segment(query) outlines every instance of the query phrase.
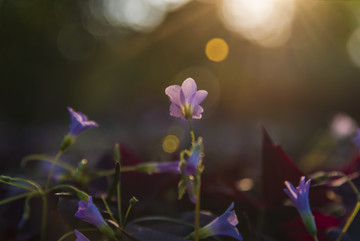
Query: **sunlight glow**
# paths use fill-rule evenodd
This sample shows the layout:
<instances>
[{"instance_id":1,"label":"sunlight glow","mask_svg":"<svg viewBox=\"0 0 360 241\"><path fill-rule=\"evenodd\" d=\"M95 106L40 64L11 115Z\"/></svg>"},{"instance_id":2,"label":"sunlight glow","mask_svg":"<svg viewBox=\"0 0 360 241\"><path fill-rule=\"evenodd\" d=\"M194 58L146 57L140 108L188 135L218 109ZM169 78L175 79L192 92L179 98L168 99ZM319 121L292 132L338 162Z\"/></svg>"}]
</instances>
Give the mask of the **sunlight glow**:
<instances>
[{"instance_id":1,"label":"sunlight glow","mask_svg":"<svg viewBox=\"0 0 360 241\"><path fill-rule=\"evenodd\" d=\"M206 56L211 60L215 62L219 62L223 61L227 57L229 50L228 44L222 39L220 38L213 38L207 42L205 49Z\"/></svg>"},{"instance_id":2,"label":"sunlight glow","mask_svg":"<svg viewBox=\"0 0 360 241\"><path fill-rule=\"evenodd\" d=\"M351 35L347 43L347 48L350 58L354 64L358 67L360 67L360 28L357 28Z\"/></svg>"},{"instance_id":3,"label":"sunlight glow","mask_svg":"<svg viewBox=\"0 0 360 241\"><path fill-rule=\"evenodd\" d=\"M295 9L295 0L224 0L220 9L220 15L225 25L229 30L240 33L243 37L264 47L277 47L286 43L291 35L292 20L293 20Z\"/></svg>"},{"instance_id":4,"label":"sunlight glow","mask_svg":"<svg viewBox=\"0 0 360 241\"><path fill-rule=\"evenodd\" d=\"M102 0L103 14L105 18L111 25L118 26L125 26L137 31L148 32L152 30L162 23L168 11L174 10L186 4L190 0Z\"/></svg>"}]
</instances>

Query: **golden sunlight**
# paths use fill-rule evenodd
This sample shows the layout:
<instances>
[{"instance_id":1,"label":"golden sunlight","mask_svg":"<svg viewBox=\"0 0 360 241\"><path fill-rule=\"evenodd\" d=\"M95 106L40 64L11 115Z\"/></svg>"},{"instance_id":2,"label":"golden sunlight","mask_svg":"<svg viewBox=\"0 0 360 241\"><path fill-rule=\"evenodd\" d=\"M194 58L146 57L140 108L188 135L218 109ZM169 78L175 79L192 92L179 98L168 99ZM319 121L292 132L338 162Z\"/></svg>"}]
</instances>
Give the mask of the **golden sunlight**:
<instances>
[{"instance_id":1,"label":"golden sunlight","mask_svg":"<svg viewBox=\"0 0 360 241\"><path fill-rule=\"evenodd\" d=\"M227 0L222 2L222 5L220 9L220 15L225 25L229 30L240 33L243 37L264 47L277 47L286 43L291 35L292 20L293 20L295 9L295 4L294 0L250 0L252 1L244 0Z\"/></svg>"}]
</instances>

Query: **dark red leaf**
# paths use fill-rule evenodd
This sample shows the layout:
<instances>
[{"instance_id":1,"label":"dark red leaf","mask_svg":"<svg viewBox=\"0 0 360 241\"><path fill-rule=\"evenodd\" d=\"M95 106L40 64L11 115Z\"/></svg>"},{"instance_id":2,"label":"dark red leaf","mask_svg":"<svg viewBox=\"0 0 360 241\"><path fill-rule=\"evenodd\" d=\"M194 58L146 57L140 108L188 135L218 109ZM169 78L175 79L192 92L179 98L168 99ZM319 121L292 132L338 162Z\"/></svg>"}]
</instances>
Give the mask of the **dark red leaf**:
<instances>
[{"instance_id":1,"label":"dark red leaf","mask_svg":"<svg viewBox=\"0 0 360 241\"><path fill-rule=\"evenodd\" d=\"M282 230L282 237L284 240L301 241L313 241L313 238L308 233L304 225L300 216L296 216L296 217L283 223L279 224L279 229ZM313 212L313 213L318 231L318 237L319 241L325 241L325 235L327 231L331 228L336 227L341 223L339 219L329 216L323 214L319 212Z\"/></svg>"},{"instance_id":2,"label":"dark red leaf","mask_svg":"<svg viewBox=\"0 0 360 241\"><path fill-rule=\"evenodd\" d=\"M285 194L283 190L285 188L284 181L288 181L292 183L297 186L299 182L301 176L304 176L304 173L296 167L292 160L288 157L279 144L274 144L267 131L263 127L263 135L262 158L262 196L264 201L267 206L272 206L280 203L285 198Z\"/></svg>"}]
</instances>

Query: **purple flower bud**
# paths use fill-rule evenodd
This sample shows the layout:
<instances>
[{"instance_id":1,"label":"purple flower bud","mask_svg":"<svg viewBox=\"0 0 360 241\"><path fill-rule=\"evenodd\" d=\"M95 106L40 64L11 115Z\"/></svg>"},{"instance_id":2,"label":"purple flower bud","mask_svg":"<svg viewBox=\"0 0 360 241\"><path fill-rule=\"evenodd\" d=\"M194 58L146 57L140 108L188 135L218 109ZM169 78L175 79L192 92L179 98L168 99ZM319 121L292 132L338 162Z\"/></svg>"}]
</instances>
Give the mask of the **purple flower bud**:
<instances>
[{"instance_id":1,"label":"purple flower bud","mask_svg":"<svg viewBox=\"0 0 360 241\"><path fill-rule=\"evenodd\" d=\"M241 241L243 240L242 236L239 232L236 227L238 224L238 220L235 211L233 211L234 205L234 203L231 203L231 204L227 210L220 216L216 218L210 223L203 227L199 229L199 238L202 239L212 236L219 235L229 236ZM195 234L192 233L187 237L190 238Z\"/></svg>"},{"instance_id":2,"label":"purple flower bud","mask_svg":"<svg viewBox=\"0 0 360 241\"><path fill-rule=\"evenodd\" d=\"M187 78L182 84L181 86L177 85L171 85L165 89L165 93L169 98L171 102L170 109L170 115L172 116L179 117L183 119L189 120L192 118L196 119L200 119L202 116L203 109L199 104L208 96L208 92L204 90L197 91L197 86L195 82L192 78Z\"/></svg>"},{"instance_id":3,"label":"purple flower bud","mask_svg":"<svg viewBox=\"0 0 360 241\"><path fill-rule=\"evenodd\" d=\"M80 112L75 112L72 108L68 107L67 109L68 109L70 116L71 119L70 124L69 135L76 137L80 134L86 130L91 128L98 127L98 125L96 122L92 121L88 121L88 120L87 116Z\"/></svg>"},{"instance_id":4,"label":"purple flower bud","mask_svg":"<svg viewBox=\"0 0 360 241\"><path fill-rule=\"evenodd\" d=\"M172 162L161 162L163 163L152 162L140 164L134 167L136 171L145 172L149 174L160 173L170 173L179 174L180 172L180 161L176 161Z\"/></svg>"},{"instance_id":5,"label":"purple flower bud","mask_svg":"<svg viewBox=\"0 0 360 241\"><path fill-rule=\"evenodd\" d=\"M108 224L105 221L97 208L94 204L92 200L92 197L90 196L87 202L81 200L78 204L78 210L75 214L75 217L79 218L83 221L87 222L95 226L104 234L111 238L115 238L115 234Z\"/></svg>"},{"instance_id":6,"label":"purple flower bud","mask_svg":"<svg viewBox=\"0 0 360 241\"><path fill-rule=\"evenodd\" d=\"M290 182L286 181L285 182L287 189L284 189L285 193L289 196L300 215L309 233L314 236L317 232L316 224L315 223L314 218L310 209L309 198L309 191L311 179L309 179L305 184L305 178L303 175L300 180L299 186L296 189Z\"/></svg>"},{"instance_id":7,"label":"purple flower bud","mask_svg":"<svg viewBox=\"0 0 360 241\"><path fill-rule=\"evenodd\" d=\"M83 235L83 234L78 231L79 230L74 229L74 232L76 236L76 240L74 241L91 241Z\"/></svg>"},{"instance_id":8,"label":"purple flower bud","mask_svg":"<svg viewBox=\"0 0 360 241\"><path fill-rule=\"evenodd\" d=\"M99 211L92 201L92 197L90 196L87 202L81 200L78 204L78 211L75 213L75 217L79 218L83 221L87 222L99 228L103 227L103 226L107 225L107 224L103 218Z\"/></svg>"},{"instance_id":9,"label":"purple flower bud","mask_svg":"<svg viewBox=\"0 0 360 241\"><path fill-rule=\"evenodd\" d=\"M179 174L180 172L180 161L176 161L172 162L156 163L154 163L154 167L153 172L156 173L170 173Z\"/></svg>"}]
</instances>

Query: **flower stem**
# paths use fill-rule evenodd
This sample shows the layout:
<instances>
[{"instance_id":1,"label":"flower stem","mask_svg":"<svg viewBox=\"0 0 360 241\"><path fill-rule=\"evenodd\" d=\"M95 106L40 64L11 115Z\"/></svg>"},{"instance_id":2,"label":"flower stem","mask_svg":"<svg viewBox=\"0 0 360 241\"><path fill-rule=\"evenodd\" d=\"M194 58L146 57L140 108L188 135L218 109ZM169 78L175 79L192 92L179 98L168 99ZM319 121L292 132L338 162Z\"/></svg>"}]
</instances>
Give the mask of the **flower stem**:
<instances>
[{"instance_id":1,"label":"flower stem","mask_svg":"<svg viewBox=\"0 0 360 241\"><path fill-rule=\"evenodd\" d=\"M28 162L31 161L41 161L48 162L52 163L54 158L55 157L47 156L49 155L36 154L32 154L34 155L29 155L22 159L20 166L25 167ZM57 160L56 165L63 168L71 173L73 173L75 172L75 168L72 166L59 160Z\"/></svg>"},{"instance_id":2,"label":"flower stem","mask_svg":"<svg viewBox=\"0 0 360 241\"><path fill-rule=\"evenodd\" d=\"M359 191L356 186L352 181L350 177L347 175L339 171L334 171L329 173L329 176L340 176L346 179L346 180L354 192L357 196L360 195Z\"/></svg>"},{"instance_id":3,"label":"flower stem","mask_svg":"<svg viewBox=\"0 0 360 241\"><path fill-rule=\"evenodd\" d=\"M313 237L315 241L319 241L318 240L316 233Z\"/></svg>"},{"instance_id":4,"label":"flower stem","mask_svg":"<svg viewBox=\"0 0 360 241\"><path fill-rule=\"evenodd\" d=\"M134 197L132 197L129 202L129 205L124 218L123 223L123 227L125 227L128 216L131 210L133 205L137 202L139 201Z\"/></svg>"},{"instance_id":5,"label":"flower stem","mask_svg":"<svg viewBox=\"0 0 360 241\"><path fill-rule=\"evenodd\" d=\"M336 241L341 241L341 240L347 231L354 219L358 212L360 208L360 195L359 191L356 186L348 176L348 175L345 174L341 172L335 171L336 172L331 172L330 175L335 176L340 176L345 178L352 189L357 196L357 201L356 205L353 210L345 225L342 230L341 234L339 236Z\"/></svg>"},{"instance_id":6,"label":"flower stem","mask_svg":"<svg viewBox=\"0 0 360 241\"><path fill-rule=\"evenodd\" d=\"M360 200L358 200L351 215L348 219L345 225L342 230L341 234L339 236L336 241L341 241L341 240L347 231L351 224L358 212L360 208Z\"/></svg>"},{"instance_id":7,"label":"flower stem","mask_svg":"<svg viewBox=\"0 0 360 241\"><path fill-rule=\"evenodd\" d=\"M114 169L106 170L99 170L94 172L96 173L94 173L96 176L97 177L109 176L115 174L115 167ZM125 172L136 171L136 169L137 165L135 166L127 166L121 167L121 172Z\"/></svg>"},{"instance_id":8,"label":"flower stem","mask_svg":"<svg viewBox=\"0 0 360 241\"><path fill-rule=\"evenodd\" d=\"M8 182L1 180L0 179L0 183L2 183L10 185L15 187L22 188L31 192L36 191L36 190L32 188L25 185L20 184L18 183Z\"/></svg>"},{"instance_id":9,"label":"flower stem","mask_svg":"<svg viewBox=\"0 0 360 241\"><path fill-rule=\"evenodd\" d=\"M148 217L143 217L132 220L132 223L147 222L161 221L168 222L172 222L178 224L179 224L193 228L194 228L194 224L192 223L186 222L182 220L172 218L168 217L158 216L146 216Z\"/></svg>"},{"instance_id":10,"label":"flower stem","mask_svg":"<svg viewBox=\"0 0 360 241\"><path fill-rule=\"evenodd\" d=\"M31 195L37 194L37 192L33 191L32 192L28 192L24 193L14 196L10 197L6 199L4 199L0 201L0 205L6 204L6 203L14 201L20 199L24 198Z\"/></svg>"},{"instance_id":11,"label":"flower stem","mask_svg":"<svg viewBox=\"0 0 360 241\"><path fill-rule=\"evenodd\" d=\"M47 203L47 193L45 192L43 193L42 194L42 199L43 203L42 208L42 216L41 233L41 241L45 241L46 226L47 222L47 208L48 210Z\"/></svg>"},{"instance_id":12,"label":"flower stem","mask_svg":"<svg viewBox=\"0 0 360 241\"><path fill-rule=\"evenodd\" d=\"M71 185L63 184L62 185L58 185L53 187L48 190L48 192L49 192L53 191L57 189L68 188L73 190L77 192L76 193L79 198L80 199L84 201L87 201L89 197L89 195L83 191Z\"/></svg>"},{"instance_id":13,"label":"flower stem","mask_svg":"<svg viewBox=\"0 0 360 241\"><path fill-rule=\"evenodd\" d=\"M41 241L43 241L45 240L45 236L47 221L47 213L48 209L47 204L48 203L47 198L48 190L50 182L50 181L53 171L55 165L60 156L61 156L62 152L63 151L59 150L52 162L48 175L44 190L42 193L43 204L42 211L42 216L41 235Z\"/></svg>"},{"instance_id":14,"label":"flower stem","mask_svg":"<svg viewBox=\"0 0 360 241\"><path fill-rule=\"evenodd\" d=\"M111 210L105 198L103 197L105 196L101 196L101 198L107 211L108 212L111 219L113 221L116 223L116 219L115 219Z\"/></svg>"},{"instance_id":15,"label":"flower stem","mask_svg":"<svg viewBox=\"0 0 360 241\"><path fill-rule=\"evenodd\" d=\"M195 222L194 241L198 241L199 239L200 220L200 192L201 184L200 180L201 178L201 174L199 174L197 175L196 192L196 196L195 213Z\"/></svg>"},{"instance_id":16,"label":"flower stem","mask_svg":"<svg viewBox=\"0 0 360 241\"><path fill-rule=\"evenodd\" d=\"M117 185L117 202L118 216L119 226L122 227L123 223L122 216L121 199L121 185L119 180L119 183Z\"/></svg>"},{"instance_id":17,"label":"flower stem","mask_svg":"<svg viewBox=\"0 0 360 241\"><path fill-rule=\"evenodd\" d=\"M191 142L193 146L195 143L195 136L192 125L191 120L188 120L189 126L190 128Z\"/></svg>"},{"instance_id":18,"label":"flower stem","mask_svg":"<svg viewBox=\"0 0 360 241\"><path fill-rule=\"evenodd\" d=\"M61 156L62 152L60 149L57 154L54 159L53 158L52 164L49 171L45 187L45 193L47 192L50 182L50 181L53 171L55 165L60 156Z\"/></svg>"}]
</instances>

